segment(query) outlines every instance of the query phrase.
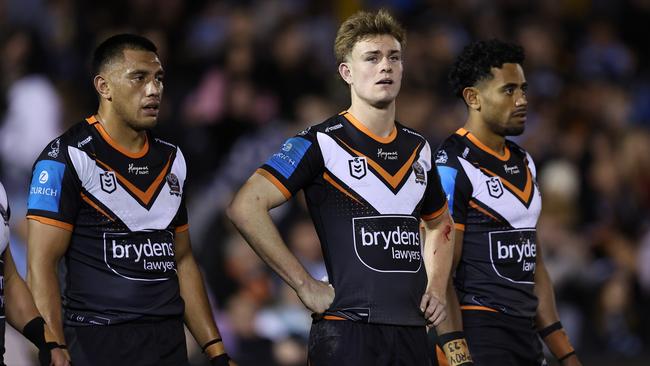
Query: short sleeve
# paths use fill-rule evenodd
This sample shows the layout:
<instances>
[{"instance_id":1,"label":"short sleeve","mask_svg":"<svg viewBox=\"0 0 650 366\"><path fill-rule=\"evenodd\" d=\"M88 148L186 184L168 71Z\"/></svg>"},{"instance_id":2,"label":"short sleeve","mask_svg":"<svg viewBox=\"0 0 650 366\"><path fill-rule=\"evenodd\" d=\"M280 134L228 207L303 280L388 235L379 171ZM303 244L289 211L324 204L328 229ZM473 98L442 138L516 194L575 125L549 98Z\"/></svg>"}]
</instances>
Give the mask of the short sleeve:
<instances>
[{"instance_id":1,"label":"short sleeve","mask_svg":"<svg viewBox=\"0 0 650 366\"><path fill-rule=\"evenodd\" d=\"M447 208L447 201L441 186L440 178L435 167L431 167L427 173L427 187L426 187L424 200L421 212L421 218L427 221L435 219L443 213Z\"/></svg>"},{"instance_id":2,"label":"short sleeve","mask_svg":"<svg viewBox=\"0 0 650 366\"><path fill-rule=\"evenodd\" d=\"M458 160L460 158L453 154L452 150L442 147L436 152L435 161L442 188L447 198L451 214L457 229L463 230L466 223L467 208L471 197L472 189L471 184Z\"/></svg>"},{"instance_id":3,"label":"short sleeve","mask_svg":"<svg viewBox=\"0 0 650 366\"><path fill-rule=\"evenodd\" d=\"M67 148L62 138L57 138L48 145L37 159L33 167L31 181L29 189L27 217L50 225L57 226L72 231L80 205L81 195L81 185L73 165L69 158Z\"/></svg>"},{"instance_id":4,"label":"short sleeve","mask_svg":"<svg viewBox=\"0 0 650 366\"><path fill-rule=\"evenodd\" d=\"M315 134L310 132L300 134L288 139L282 146L279 151L271 156L256 172L262 175L274 184L284 195L288 199L293 195L308 185L318 176L323 173L324 165L322 155Z\"/></svg>"}]
</instances>

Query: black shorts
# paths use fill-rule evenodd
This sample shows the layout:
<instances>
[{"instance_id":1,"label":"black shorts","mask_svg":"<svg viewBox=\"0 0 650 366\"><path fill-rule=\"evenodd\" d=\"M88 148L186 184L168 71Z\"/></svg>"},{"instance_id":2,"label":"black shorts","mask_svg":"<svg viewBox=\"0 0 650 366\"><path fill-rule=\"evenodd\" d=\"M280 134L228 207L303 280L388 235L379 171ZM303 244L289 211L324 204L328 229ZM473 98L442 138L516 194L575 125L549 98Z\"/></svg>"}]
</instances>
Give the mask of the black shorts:
<instances>
[{"instance_id":1,"label":"black shorts","mask_svg":"<svg viewBox=\"0 0 650 366\"><path fill-rule=\"evenodd\" d=\"M382 325L364 323L345 320L317 320L312 325L309 339L308 354L310 366L430 366L426 331L425 327Z\"/></svg>"},{"instance_id":2,"label":"black shorts","mask_svg":"<svg viewBox=\"0 0 650 366\"><path fill-rule=\"evenodd\" d=\"M180 317L156 322L135 322L104 326L85 326L65 327L65 335L73 366L112 366L117 365L160 366L164 365L183 366L189 365L187 355L183 323Z\"/></svg>"},{"instance_id":3,"label":"black shorts","mask_svg":"<svg viewBox=\"0 0 650 366\"><path fill-rule=\"evenodd\" d=\"M479 310L462 310L463 326L470 352L476 366L498 365L507 366L537 366L546 365L546 361L543 355L542 345L539 339L532 319L511 316L498 312Z\"/></svg>"}]
</instances>

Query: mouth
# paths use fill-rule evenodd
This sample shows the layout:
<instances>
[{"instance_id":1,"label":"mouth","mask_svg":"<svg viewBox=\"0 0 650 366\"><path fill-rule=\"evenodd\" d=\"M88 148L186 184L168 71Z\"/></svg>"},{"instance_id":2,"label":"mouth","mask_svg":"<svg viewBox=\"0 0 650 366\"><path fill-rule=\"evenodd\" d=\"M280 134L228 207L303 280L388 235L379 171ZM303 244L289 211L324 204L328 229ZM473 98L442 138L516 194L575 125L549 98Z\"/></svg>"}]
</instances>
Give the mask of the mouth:
<instances>
[{"instance_id":1,"label":"mouth","mask_svg":"<svg viewBox=\"0 0 650 366\"><path fill-rule=\"evenodd\" d=\"M158 102L151 102L142 106L142 108L147 116L157 116L159 111L160 103Z\"/></svg>"},{"instance_id":2,"label":"mouth","mask_svg":"<svg viewBox=\"0 0 650 366\"><path fill-rule=\"evenodd\" d=\"M519 110L521 111L517 111L511 114L512 117L517 118L526 119L527 115L527 111L525 110Z\"/></svg>"},{"instance_id":3,"label":"mouth","mask_svg":"<svg viewBox=\"0 0 650 366\"><path fill-rule=\"evenodd\" d=\"M382 79L377 82L376 81L376 85L392 85L394 83L392 79L388 78L384 78L386 79Z\"/></svg>"}]
</instances>

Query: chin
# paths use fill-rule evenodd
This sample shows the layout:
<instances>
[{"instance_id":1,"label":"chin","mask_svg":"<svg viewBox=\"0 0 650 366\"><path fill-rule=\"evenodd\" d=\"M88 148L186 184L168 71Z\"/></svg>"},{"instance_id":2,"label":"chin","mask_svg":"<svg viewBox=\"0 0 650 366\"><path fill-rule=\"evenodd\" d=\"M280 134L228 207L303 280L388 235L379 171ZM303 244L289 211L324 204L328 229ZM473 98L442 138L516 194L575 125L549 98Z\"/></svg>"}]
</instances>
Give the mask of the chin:
<instances>
[{"instance_id":1,"label":"chin","mask_svg":"<svg viewBox=\"0 0 650 366\"><path fill-rule=\"evenodd\" d=\"M134 130L139 131L149 130L153 128L157 125L157 117L151 117L147 118L143 118L137 121L134 121L128 125Z\"/></svg>"},{"instance_id":2,"label":"chin","mask_svg":"<svg viewBox=\"0 0 650 366\"><path fill-rule=\"evenodd\" d=\"M506 127L503 132L503 136L518 136L522 134L525 130L525 126L523 124L522 126L512 127Z\"/></svg>"}]
</instances>

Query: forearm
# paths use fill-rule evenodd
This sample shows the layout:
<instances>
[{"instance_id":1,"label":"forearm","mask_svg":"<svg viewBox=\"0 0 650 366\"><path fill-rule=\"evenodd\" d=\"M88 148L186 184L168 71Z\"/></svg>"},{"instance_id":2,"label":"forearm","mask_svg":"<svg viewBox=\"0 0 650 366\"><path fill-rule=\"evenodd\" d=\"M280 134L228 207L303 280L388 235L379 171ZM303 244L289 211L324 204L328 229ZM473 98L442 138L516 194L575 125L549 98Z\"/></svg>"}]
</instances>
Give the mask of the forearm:
<instances>
[{"instance_id":1,"label":"forearm","mask_svg":"<svg viewBox=\"0 0 650 366\"><path fill-rule=\"evenodd\" d=\"M539 266L539 262L535 274L535 293L538 299L538 305L536 317L536 322L538 329L544 328L560 320L557 311L553 287L549 276L545 266Z\"/></svg>"},{"instance_id":2,"label":"forearm","mask_svg":"<svg viewBox=\"0 0 650 366\"><path fill-rule=\"evenodd\" d=\"M37 270L30 268L28 272L28 284L32 294L36 307L45 320L53 334L57 343L62 344L66 344L63 331L62 312L61 297L57 274L56 270L52 269L48 270L41 269Z\"/></svg>"},{"instance_id":3,"label":"forearm","mask_svg":"<svg viewBox=\"0 0 650 366\"><path fill-rule=\"evenodd\" d=\"M259 203L257 197L251 198L241 197L234 201L228 212L230 218L238 230L257 254L290 286L296 291L306 282L312 279L296 257L291 253L282 239L265 206Z\"/></svg>"},{"instance_id":4,"label":"forearm","mask_svg":"<svg viewBox=\"0 0 650 366\"><path fill-rule=\"evenodd\" d=\"M454 250L453 242L454 238L453 221L447 212L440 216L435 222L427 224L429 228L426 235L425 242L425 251L424 255L428 278L427 292L431 293L440 299L444 299L449 293L449 282L453 260Z\"/></svg>"},{"instance_id":5,"label":"forearm","mask_svg":"<svg viewBox=\"0 0 650 366\"><path fill-rule=\"evenodd\" d=\"M210 341L221 338L218 328L214 320L210 305L207 297L202 276L194 258L191 256L177 263L177 270L180 288L180 293L185 303L184 321L190 331L197 342L202 347ZM225 352L222 344L216 344L205 350L208 357L210 358Z\"/></svg>"},{"instance_id":6,"label":"forearm","mask_svg":"<svg viewBox=\"0 0 650 366\"><path fill-rule=\"evenodd\" d=\"M16 329L22 331L25 325L34 318L40 316L40 315L35 305L30 292L26 284L18 274L16 274L8 278L5 278L5 313L8 323Z\"/></svg>"},{"instance_id":7,"label":"forearm","mask_svg":"<svg viewBox=\"0 0 650 366\"><path fill-rule=\"evenodd\" d=\"M453 285L453 281L450 279L447 287L446 296L446 307L447 317L442 323L435 327L436 331L439 335L463 330L461 313L458 298Z\"/></svg>"}]
</instances>

